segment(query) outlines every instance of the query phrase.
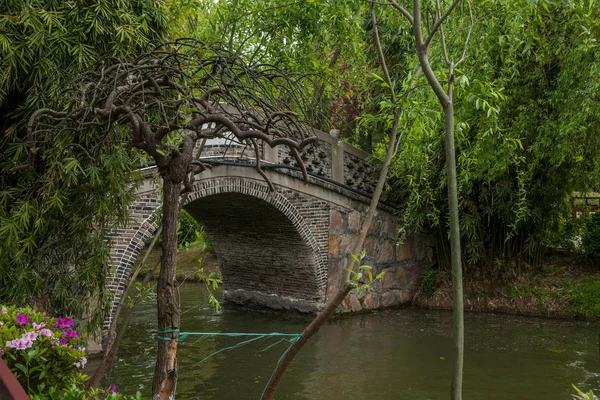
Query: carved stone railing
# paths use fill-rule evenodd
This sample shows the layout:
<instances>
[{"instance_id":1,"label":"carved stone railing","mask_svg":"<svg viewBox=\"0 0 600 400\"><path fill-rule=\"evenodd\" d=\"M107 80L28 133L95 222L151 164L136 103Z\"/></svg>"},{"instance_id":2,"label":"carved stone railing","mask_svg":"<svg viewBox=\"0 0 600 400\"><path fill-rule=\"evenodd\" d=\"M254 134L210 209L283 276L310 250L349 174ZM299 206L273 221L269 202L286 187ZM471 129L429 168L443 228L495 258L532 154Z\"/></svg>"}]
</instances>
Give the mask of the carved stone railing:
<instances>
[{"instance_id":1,"label":"carved stone railing","mask_svg":"<svg viewBox=\"0 0 600 400\"><path fill-rule=\"evenodd\" d=\"M372 194L376 183L373 168L368 161L369 154L342 141L326 133L316 130L312 132L318 137L318 141L306 147L300 154L302 160L308 172L315 177L321 177L338 184L343 185L367 194ZM203 146L200 158L204 160L211 160L247 161L254 160L256 153L248 146L225 139L208 140ZM264 143L261 148L260 157L263 162L290 167L298 167L298 164L288 148L279 148L273 149Z\"/></svg>"}]
</instances>

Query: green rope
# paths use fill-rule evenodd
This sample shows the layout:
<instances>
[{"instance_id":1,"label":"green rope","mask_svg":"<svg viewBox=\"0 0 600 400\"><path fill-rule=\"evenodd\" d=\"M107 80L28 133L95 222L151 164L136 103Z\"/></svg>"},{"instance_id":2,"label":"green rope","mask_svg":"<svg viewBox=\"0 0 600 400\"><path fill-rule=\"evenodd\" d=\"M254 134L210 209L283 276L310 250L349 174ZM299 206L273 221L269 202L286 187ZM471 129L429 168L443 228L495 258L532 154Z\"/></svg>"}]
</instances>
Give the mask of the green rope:
<instances>
[{"instance_id":1,"label":"green rope","mask_svg":"<svg viewBox=\"0 0 600 400\"><path fill-rule=\"evenodd\" d=\"M270 337L283 337L278 341L268 346L261 350L261 352L269 349L284 341L290 342L288 346L277 362L276 367L273 371L269 380L270 381L275 372L285 357L289 352L293 346L302 336L302 334L289 334L273 332L274 333L229 333L207 332L180 332L179 329L170 329L168 330L161 330L157 332L159 334L158 339L168 341L180 341L190 336L201 336L194 344L208 337L215 336L238 337L251 337L251 339L245 340L234 345L218 350L202 359L201 361L194 365L195 366L222 352L233 350L246 345L255 341ZM168 337L160 336L160 334L172 333L176 333L179 332L179 337ZM267 390L267 386L264 387L261 398Z\"/></svg>"}]
</instances>

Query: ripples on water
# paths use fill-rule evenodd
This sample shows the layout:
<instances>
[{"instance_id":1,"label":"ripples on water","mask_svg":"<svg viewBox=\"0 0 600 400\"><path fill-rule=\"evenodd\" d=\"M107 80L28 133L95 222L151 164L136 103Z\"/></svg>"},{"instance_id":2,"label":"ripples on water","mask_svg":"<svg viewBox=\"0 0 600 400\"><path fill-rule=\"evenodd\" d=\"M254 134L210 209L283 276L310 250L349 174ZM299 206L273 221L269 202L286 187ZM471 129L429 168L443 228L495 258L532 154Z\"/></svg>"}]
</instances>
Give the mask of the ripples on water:
<instances>
[{"instance_id":1,"label":"ripples on water","mask_svg":"<svg viewBox=\"0 0 600 400\"><path fill-rule=\"evenodd\" d=\"M450 373L452 366L452 313L410 309L401 309L349 317L341 317L328 322L303 349L288 372L278 392L277 399L311 400L322 399L340 400L357 399L385 400L410 399L445 399L450 397ZM600 363L598 357L598 326L589 322L555 320L486 314L466 314L466 324L464 394L465 399L527 399L562 400L571 399L571 382L583 389L600 392ZM220 400L243 399L259 399L267 379L285 348L285 343L280 343L265 351L261 351L279 339L264 339L235 350L221 353L202 363L198 362L208 355L242 340L236 338L214 337L202 340L192 336L181 342L179 349L179 366L178 399L211 399ZM299 333L308 322L308 318L234 310L227 310L217 313L206 304L206 293L200 284L185 284L180 288L183 305L182 331L227 332L270 332ZM149 396L154 365L156 313L153 301L140 306L133 318L120 350L119 362L110 379L123 393L132 393L138 390Z\"/></svg>"}]
</instances>

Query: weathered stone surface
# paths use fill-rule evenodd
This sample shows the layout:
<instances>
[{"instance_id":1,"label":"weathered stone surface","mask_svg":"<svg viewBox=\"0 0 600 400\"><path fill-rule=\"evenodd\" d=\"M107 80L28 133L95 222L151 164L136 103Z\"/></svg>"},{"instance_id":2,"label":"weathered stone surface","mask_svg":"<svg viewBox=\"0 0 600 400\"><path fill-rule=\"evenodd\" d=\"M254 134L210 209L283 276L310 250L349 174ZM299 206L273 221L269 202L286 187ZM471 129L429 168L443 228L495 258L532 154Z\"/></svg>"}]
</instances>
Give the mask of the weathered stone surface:
<instances>
[{"instance_id":1,"label":"weathered stone surface","mask_svg":"<svg viewBox=\"0 0 600 400\"><path fill-rule=\"evenodd\" d=\"M344 257L347 257L351 250L351 241L349 235L344 234L339 236L338 240L338 244L339 254Z\"/></svg>"},{"instance_id":2,"label":"weathered stone surface","mask_svg":"<svg viewBox=\"0 0 600 400\"><path fill-rule=\"evenodd\" d=\"M332 257L337 257L339 253L338 248L338 242L335 235L330 233L329 238L329 256Z\"/></svg>"},{"instance_id":3,"label":"weathered stone surface","mask_svg":"<svg viewBox=\"0 0 600 400\"><path fill-rule=\"evenodd\" d=\"M348 215L348 230L351 232L357 232L360 228L360 223L361 217L360 219L360 214L358 211L354 210L355 211L351 211Z\"/></svg>"},{"instance_id":4,"label":"weathered stone surface","mask_svg":"<svg viewBox=\"0 0 600 400\"><path fill-rule=\"evenodd\" d=\"M373 310L378 308L380 304L379 298L379 294L373 291L370 291L369 293L365 295L364 299L362 301L362 305L363 309L368 310Z\"/></svg>"},{"instance_id":5,"label":"weathered stone surface","mask_svg":"<svg viewBox=\"0 0 600 400\"><path fill-rule=\"evenodd\" d=\"M394 258L394 254L395 250L394 245L391 241L385 240L380 244L380 248L378 257L381 262L389 262L393 260Z\"/></svg>"},{"instance_id":6,"label":"weathered stone surface","mask_svg":"<svg viewBox=\"0 0 600 400\"><path fill-rule=\"evenodd\" d=\"M400 305L409 304L413 297L415 292L414 290L404 289L405 290L400 290L399 297L399 301Z\"/></svg>"},{"instance_id":7,"label":"weathered stone surface","mask_svg":"<svg viewBox=\"0 0 600 400\"><path fill-rule=\"evenodd\" d=\"M342 233L344 229L344 218L340 211L336 210L337 209L332 209L330 215L330 222L329 231L335 233Z\"/></svg>"},{"instance_id":8,"label":"weathered stone surface","mask_svg":"<svg viewBox=\"0 0 600 400\"><path fill-rule=\"evenodd\" d=\"M384 274L382 278L381 279L381 287L383 290L387 290L396 287L396 280L397 276L395 268L388 268L384 270Z\"/></svg>"},{"instance_id":9,"label":"weathered stone surface","mask_svg":"<svg viewBox=\"0 0 600 400\"><path fill-rule=\"evenodd\" d=\"M397 260L400 261L406 261L412 259L413 255L413 246L414 240L413 242L412 238L408 238L405 242L397 247Z\"/></svg>"},{"instance_id":10,"label":"weathered stone surface","mask_svg":"<svg viewBox=\"0 0 600 400\"><path fill-rule=\"evenodd\" d=\"M365 251L368 256L373 257L377 257L377 250L378 238L374 237L367 237L365 240L364 245Z\"/></svg>"},{"instance_id":11,"label":"weathered stone surface","mask_svg":"<svg viewBox=\"0 0 600 400\"><path fill-rule=\"evenodd\" d=\"M389 290L384 293L381 297L380 303L380 307L381 307L385 308L394 306L399 305L399 290Z\"/></svg>"},{"instance_id":12,"label":"weathered stone surface","mask_svg":"<svg viewBox=\"0 0 600 400\"><path fill-rule=\"evenodd\" d=\"M360 301L359 301L357 296L353 294L350 294L344 299L343 304L346 309L347 310L351 312L357 312L362 310L362 307Z\"/></svg>"}]
</instances>

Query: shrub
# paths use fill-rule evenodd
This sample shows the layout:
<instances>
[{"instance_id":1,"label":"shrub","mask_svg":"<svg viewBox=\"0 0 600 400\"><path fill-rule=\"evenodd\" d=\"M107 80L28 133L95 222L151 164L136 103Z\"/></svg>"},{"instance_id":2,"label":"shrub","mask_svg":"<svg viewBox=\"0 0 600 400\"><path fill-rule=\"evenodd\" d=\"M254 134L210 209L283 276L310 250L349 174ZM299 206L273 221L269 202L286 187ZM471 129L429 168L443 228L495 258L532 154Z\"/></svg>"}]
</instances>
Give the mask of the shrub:
<instances>
[{"instance_id":1,"label":"shrub","mask_svg":"<svg viewBox=\"0 0 600 400\"><path fill-rule=\"evenodd\" d=\"M436 288L437 282L437 272L431 265L427 265L422 273L422 290L426 297L431 297L434 293Z\"/></svg>"},{"instance_id":2,"label":"shrub","mask_svg":"<svg viewBox=\"0 0 600 400\"><path fill-rule=\"evenodd\" d=\"M52 387L47 393L32 396L31 400L103 400L107 399L132 400L142 400L141 392L137 392L135 396L130 396L118 394L115 387L111 387L110 389L93 389L86 391L77 387L74 385L62 391L58 391Z\"/></svg>"},{"instance_id":3,"label":"shrub","mask_svg":"<svg viewBox=\"0 0 600 400\"><path fill-rule=\"evenodd\" d=\"M582 243L583 247L587 254L588 254L594 258L600 259L600 212L596 212L589 220L587 226L587 230L583 238Z\"/></svg>"},{"instance_id":4,"label":"shrub","mask_svg":"<svg viewBox=\"0 0 600 400\"><path fill-rule=\"evenodd\" d=\"M87 362L85 349L82 345L82 341L73 325L73 318L52 318L41 312L35 312L30 308L20 308L0 306L0 355L13 373L30 396L50 390L61 391L84 382L89 378L81 371Z\"/></svg>"}]
</instances>

